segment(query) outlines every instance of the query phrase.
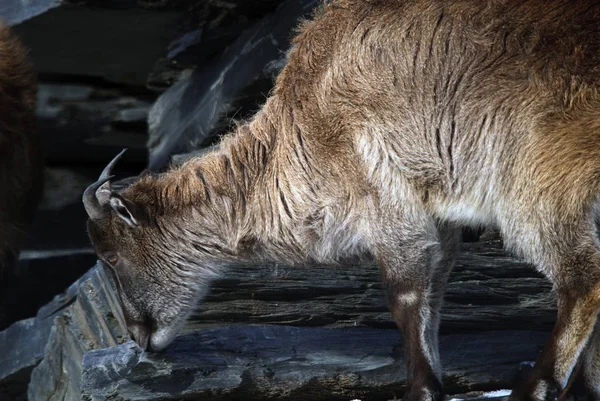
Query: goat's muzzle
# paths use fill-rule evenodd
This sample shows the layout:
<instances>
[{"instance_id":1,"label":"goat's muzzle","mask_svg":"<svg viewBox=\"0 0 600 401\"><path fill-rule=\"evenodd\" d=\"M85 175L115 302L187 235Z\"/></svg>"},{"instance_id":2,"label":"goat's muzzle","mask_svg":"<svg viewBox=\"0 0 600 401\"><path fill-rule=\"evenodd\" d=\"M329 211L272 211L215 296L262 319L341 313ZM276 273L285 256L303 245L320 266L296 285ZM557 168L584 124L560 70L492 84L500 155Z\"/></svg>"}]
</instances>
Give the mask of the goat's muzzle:
<instances>
[{"instance_id":1,"label":"goat's muzzle","mask_svg":"<svg viewBox=\"0 0 600 401\"><path fill-rule=\"evenodd\" d=\"M136 323L134 324L128 325L128 330L130 334L138 345L141 348L145 351L148 347L150 338L152 331L152 326L142 323Z\"/></svg>"}]
</instances>

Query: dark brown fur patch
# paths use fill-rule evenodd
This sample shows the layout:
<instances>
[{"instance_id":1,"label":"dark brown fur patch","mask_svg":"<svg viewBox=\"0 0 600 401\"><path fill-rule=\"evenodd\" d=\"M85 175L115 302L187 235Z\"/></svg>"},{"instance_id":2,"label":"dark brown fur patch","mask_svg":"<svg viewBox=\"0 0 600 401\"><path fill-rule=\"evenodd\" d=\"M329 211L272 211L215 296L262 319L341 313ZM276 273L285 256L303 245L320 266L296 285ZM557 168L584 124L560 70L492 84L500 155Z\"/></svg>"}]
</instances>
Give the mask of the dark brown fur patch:
<instances>
[{"instance_id":1,"label":"dark brown fur patch","mask_svg":"<svg viewBox=\"0 0 600 401\"><path fill-rule=\"evenodd\" d=\"M26 232L31 222L42 192L42 171L43 163L39 140L36 130L35 113L37 86L37 79L26 49L5 25L0 24L0 187L3 191L0 195L0 273L9 269L15 265Z\"/></svg>"}]
</instances>

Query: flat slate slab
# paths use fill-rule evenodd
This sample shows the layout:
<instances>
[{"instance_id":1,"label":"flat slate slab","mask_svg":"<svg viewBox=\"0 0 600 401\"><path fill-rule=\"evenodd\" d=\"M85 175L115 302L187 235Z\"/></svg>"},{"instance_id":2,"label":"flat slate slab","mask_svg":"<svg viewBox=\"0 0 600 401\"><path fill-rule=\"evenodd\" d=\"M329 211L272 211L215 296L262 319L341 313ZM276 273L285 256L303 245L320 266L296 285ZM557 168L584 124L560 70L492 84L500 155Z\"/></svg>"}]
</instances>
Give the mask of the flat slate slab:
<instances>
[{"instance_id":1,"label":"flat slate slab","mask_svg":"<svg viewBox=\"0 0 600 401\"><path fill-rule=\"evenodd\" d=\"M249 266L232 266L222 279L215 282L208 297L200 305L188 324L189 328L211 328L225 324L281 324L303 326L395 328L380 279L378 268L370 261L344 263L339 267L315 266L291 267L279 264L269 264ZM555 300L550 283L530 266L508 255L502 250L499 242L463 243L457 264L450 277L442 313L441 333L463 333L496 330L521 330L550 331L555 321Z\"/></svg>"},{"instance_id":2,"label":"flat slate slab","mask_svg":"<svg viewBox=\"0 0 600 401\"><path fill-rule=\"evenodd\" d=\"M364 397L369 400L388 400L403 395L406 375L402 348L397 330L358 328L339 328L335 329L279 326L232 326L182 335L162 354L143 353L133 342L102 350L91 351L85 354L83 362L82 394L84 400L96 401L108 399L119 401L196 399L201 400L305 400L322 401L349 400ZM440 337L442 362L445 367L444 381L449 393L508 388L516 376L520 363L535 359L538 348L547 338L547 333L528 331L493 331L485 333L462 335L448 335Z\"/></svg>"}]
</instances>

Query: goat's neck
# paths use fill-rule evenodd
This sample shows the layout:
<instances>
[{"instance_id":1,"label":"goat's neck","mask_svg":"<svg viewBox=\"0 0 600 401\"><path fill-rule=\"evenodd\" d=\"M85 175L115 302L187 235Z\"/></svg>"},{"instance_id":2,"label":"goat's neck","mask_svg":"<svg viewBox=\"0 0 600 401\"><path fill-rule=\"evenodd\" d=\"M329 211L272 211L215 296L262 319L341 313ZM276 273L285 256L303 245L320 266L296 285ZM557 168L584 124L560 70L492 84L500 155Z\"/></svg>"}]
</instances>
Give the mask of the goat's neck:
<instances>
[{"instance_id":1,"label":"goat's neck","mask_svg":"<svg viewBox=\"0 0 600 401\"><path fill-rule=\"evenodd\" d=\"M224 138L216 149L202 157L192 159L165 176L173 196L168 196L166 202L184 202L192 214L185 219L199 222L197 226L219 239L232 257L244 260L258 259L295 263L311 261L333 263L341 257L362 252L366 241L359 232L368 218L368 203L372 201L367 188L362 184L352 162L341 158L352 153L343 147L351 144L336 143L337 154L319 154L317 146L306 138L291 107L273 95L251 121L237 127L234 132Z\"/></svg>"},{"instance_id":2,"label":"goat's neck","mask_svg":"<svg viewBox=\"0 0 600 401\"><path fill-rule=\"evenodd\" d=\"M282 260L288 263L306 258L306 239L299 238L300 210L307 208L299 202L306 202L313 197L302 197L298 191L305 187L304 180L296 176L290 180L278 157L283 137L289 134L287 125L292 123L283 109L275 111L272 97L252 120L237 127L234 132L226 136L217 148L204 156L190 160L181 167L167 174L168 181L181 183L178 194L173 194L180 200L182 196L190 201L187 209L193 211L195 219L202 219L223 242L234 256L247 260L254 257L259 259Z\"/></svg>"}]
</instances>

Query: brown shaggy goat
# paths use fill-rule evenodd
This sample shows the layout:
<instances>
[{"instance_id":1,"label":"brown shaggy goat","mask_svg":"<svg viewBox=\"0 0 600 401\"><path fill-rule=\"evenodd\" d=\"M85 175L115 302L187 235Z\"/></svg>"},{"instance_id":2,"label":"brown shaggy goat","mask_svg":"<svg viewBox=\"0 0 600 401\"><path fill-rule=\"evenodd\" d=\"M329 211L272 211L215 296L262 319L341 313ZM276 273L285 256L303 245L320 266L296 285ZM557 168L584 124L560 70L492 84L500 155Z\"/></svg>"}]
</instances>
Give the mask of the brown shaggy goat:
<instances>
[{"instance_id":1,"label":"brown shaggy goat","mask_svg":"<svg viewBox=\"0 0 600 401\"><path fill-rule=\"evenodd\" d=\"M6 25L0 24L0 276L13 273L12 269L16 266L20 250L42 194L43 174L43 163L35 121L36 96L37 92L37 79L32 65L27 55L27 51Z\"/></svg>"},{"instance_id":2,"label":"brown shaggy goat","mask_svg":"<svg viewBox=\"0 0 600 401\"><path fill-rule=\"evenodd\" d=\"M600 207L600 2L576 0L332 0L301 26L274 89L261 110L223 139L218 149L159 176L146 175L120 194L110 189L111 162L97 183L89 187L83 199L90 218L88 232L100 258L112 268L128 325L140 347L159 350L168 346L214 277L225 272L228 262L270 259L290 264L337 262L341 257L368 252L376 258L388 291L391 310L405 341L409 375L405 400L440 401L443 395L437 340L439 312L448 275L454 263L460 225L487 225L499 227L508 249L536 266L553 283L558 299L557 323L533 370L533 374L512 392L512 400L543 400L554 385L564 391L574 370L583 377L594 399L600 398L600 329L594 329L600 308L600 246L595 223Z\"/></svg>"}]
</instances>

